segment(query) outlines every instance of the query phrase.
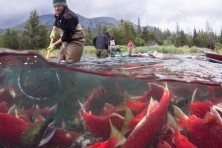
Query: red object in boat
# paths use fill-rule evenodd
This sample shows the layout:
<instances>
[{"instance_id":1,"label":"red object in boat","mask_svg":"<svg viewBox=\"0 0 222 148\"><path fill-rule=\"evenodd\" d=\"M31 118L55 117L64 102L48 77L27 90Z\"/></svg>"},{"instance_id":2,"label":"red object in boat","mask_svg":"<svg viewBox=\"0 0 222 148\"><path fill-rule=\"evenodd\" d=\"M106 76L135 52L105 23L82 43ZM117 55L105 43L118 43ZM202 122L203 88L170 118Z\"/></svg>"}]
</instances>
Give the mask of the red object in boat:
<instances>
[{"instance_id":1,"label":"red object in boat","mask_svg":"<svg viewBox=\"0 0 222 148\"><path fill-rule=\"evenodd\" d=\"M207 51L204 52L206 57L207 57L208 61L212 62L221 63L222 65L222 54L218 54L213 52L205 52Z\"/></svg>"}]
</instances>

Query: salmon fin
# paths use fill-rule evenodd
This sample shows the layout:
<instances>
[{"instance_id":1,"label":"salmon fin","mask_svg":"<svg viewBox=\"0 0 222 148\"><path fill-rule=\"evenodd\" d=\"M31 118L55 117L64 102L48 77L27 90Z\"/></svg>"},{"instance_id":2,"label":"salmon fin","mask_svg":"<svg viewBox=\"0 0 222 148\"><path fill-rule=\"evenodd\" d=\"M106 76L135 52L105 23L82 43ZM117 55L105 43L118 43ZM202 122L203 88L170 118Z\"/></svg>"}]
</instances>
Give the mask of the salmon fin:
<instances>
[{"instance_id":1,"label":"salmon fin","mask_svg":"<svg viewBox=\"0 0 222 148\"><path fill-rule=\"evenodd\" d=\"M9 90L9 94L14 98L16 97L16 94L14 89L12 85L10 85L8 89Z\"/></svg>"},{"instance_id":2,"label":"salmon fin","mask_svg":"<svg viewBox=\"0 0 222 148\"><path fill-rule=\"evenodd\" d=\"M210 111L211 112L207 112L204 118L204 123L206 124L210 124L210 123L222 125L222 119L220 115L216 109L215 107L212 107Z\"/></svg>"},{"instance_id":3,"label":"salmon fin","mask_svg":"<svg viewBox=\"0 0 222 148\"><path fill-rule=\"evenodd\" d=\"M55 113L57 111L58 105L57 104L53 105L51 108L50 106L50 110L51 110Z\"/></svg>"},{"instance_id":4,"label":"salmon fin","mask_svg":"<svg viewBox=\"0 0 222 148\"><path fill-rule=\"evenodd\" d=\"M146 115L144 116L136 126L135 128L137 128L143 124L150 114L150 113L154 111L154 110L157 106L158 105L159 105L158 101L155 100L151 98L150 101Z\"/></svg>"},{"instance_id":5,"label":"salmon fin","mask_svg":"<svg viewBox=\"0 0 222 148\"><path fill-rule=\"evenodd\" d=\"M159 105L159 102L155 100L152 98L151 97L150 102L148 107L147 116Z\"/></svg>"},{"instance_id":6,"label":"salmon fin","mask_svg":"<svg viewBox=\"0 0 222 148\"><path fill-rule=\"evenodd\" d=\"M83 103L82 103L78 100L79 103L82 110L85 111Z\"/></svg>"},{"instance_id":7,"label":"salmon fin","mask_svg":"<svg viewBox=\"0 0 222 148\"><path fill-rule=\"evenodd\" d=\"M7 114L16 115L16 105L15 104L11 106L8 111Z\"/></svg>"},{"instance_id":8,"label":"salmon fin","mask_svg":"<svg viewBox=\"0 0 222 148\"><path fill-rule=\"evenodd\" d=\"M121 128L121 133L125 134L124 135L130 131L131 129L128 128L128 125L130 121L134 118L134 116L131 111L128 107L125 107L125 113L126 111L125 115L124 124L122 130Z\"/></svg>"},{"instance_id":9,"label":"salmon fin","mask_svg":"<svg viewBox=\"0 0 222 148\"><path fill-rule=\"evenodd\" d=\"M179 119L184 118L188 119L188 116L185 114L184 114L182 110L176 106L173 105L174 112L177 119L178 118Z\"/></svg>"},{"instance_id":10,"label":"salmon fin","mask_svg":"<svg viewBox=\"0 0 222 148\"><path fill-rule=\"evenodd\" d=\"M192 95L191 102L192 104L195 100L196 94L198 89L196 88L193 93Z\"/></svg>"},{"instance_id":11,"label":"salmon fin","mask_svg":"<svg viewBox=\"0 0 222 148\"><path fill-rule=\"evenodd\" d=\"M132 98L126 90L125 90L123 94L123 100L124 102L130 100L132 100Z\"/></svg>"},{"instance_id":12,"label":"salmon fin","mask_svg":"<svg viewBox=\"0 0 222 148\"><path fill-rule=\"evenodd\" d=\"M117 147L123 144L126 140L126 139L116 127L114 127L110 119L109 120L109 121L111 128L110 138L115 137L117 138L117 142L115 146Z\"/></svg>"},{"instance_id":13,"label":"salmon fin","mask_svg":"<svg viewBox=\"0 0 222 148\"><path fill-rule=\"evenodd\" d=\"M167 115L167 123L176 131L178 131L178 127L176 122L172 115L169 113Z\"/></svg>"}]
</instances>

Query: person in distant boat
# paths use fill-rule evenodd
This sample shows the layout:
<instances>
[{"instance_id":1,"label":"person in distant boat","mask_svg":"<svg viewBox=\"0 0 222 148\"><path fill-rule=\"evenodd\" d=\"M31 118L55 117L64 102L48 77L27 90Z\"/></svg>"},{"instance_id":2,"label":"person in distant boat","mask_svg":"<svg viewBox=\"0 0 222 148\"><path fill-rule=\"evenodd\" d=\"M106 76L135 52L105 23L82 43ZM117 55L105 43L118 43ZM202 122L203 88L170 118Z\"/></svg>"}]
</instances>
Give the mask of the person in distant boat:
<instances>
[{"instance_id":1,"label":"person in distant boat","mask_svg":"<svg viewBox=\"0 0 222 148\"><path fill-rule=\"evenodd\" d=\"M132 52L134 45L132 41L133 40L129 40L128 44L129 56L133 55L132 54Z\"/></svg>"},{"instance_id":2,"label":"person in distant boat","mask_svg":"<svg viewBox=\"0 0 222 148\"><path fill-rule=\"evenodd\" d=\"M60 36L62 37L50 45L47 49L52 51L53 50L54 50L56 46L62 44L61 49L61 51L58 58L59 64L63 59L63 61L68 62L76 62L80 61L83 52L85 40L85 37L84 32L79 22L79 20L76 14L68 8L66 1L67 0L53 0L53 5L55 12L55 22L51 32L50 37L51 39L55 39L56 31L60 29Z\"/></svg>"},{"instance_id":3,"label":"person in distant boat","mask_svg":"<svg viewBox=\"0 0 222 148\"><path fill-rule=\"evenodd\" d=\"M109 48L110 41L110 37L108 32L105 32L97 36L93 39L93 44L97 51L96 52L96 56L99 58L104 58L108 57L108 55L110 52L108 48Z\"/></svg>"},{"instance_id":4,"label":"person in distant boat","mask_svg":"<svg viewBox=\"0 0 222 148\"><path fill-rule=\"evenodd\" d=\"M110 44L109 48L111 53L111 56L114 57L116 56L117 52L122 56L120 48L117 44L116 46L116 41L114 37L115 36L111 36L110 40Z\"/></svg>"},{"instance_id":5,"label":"person in distant boat","mask_svg":"<svg viewBox=\"0 0 222 148\"><path fill-rule=\"evenodd\" d=\"M115 46L116 44L116 42L114 36L111 36L110 39L110 46Z\"/></svg>"}]
</instances>

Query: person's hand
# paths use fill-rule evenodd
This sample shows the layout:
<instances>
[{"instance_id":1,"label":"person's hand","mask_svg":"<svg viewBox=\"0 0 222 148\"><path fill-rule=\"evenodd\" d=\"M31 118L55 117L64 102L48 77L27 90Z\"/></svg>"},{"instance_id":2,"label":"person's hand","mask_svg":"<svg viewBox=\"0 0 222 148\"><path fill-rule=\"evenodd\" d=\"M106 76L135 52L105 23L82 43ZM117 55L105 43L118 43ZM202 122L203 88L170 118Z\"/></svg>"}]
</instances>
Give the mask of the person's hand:
<instances>
[{"instance_id":1,"label":"person's hand","mask_svg":"<svg viewBox=\"0 0 222 148\"><path fill-rule=\"evenodd\" d=\"M53 51L55 48L55 44L51 44L47 49L48 50Z\"/></svg>"},{"instance_id":2,"label":"person's hand","mask_svg":"<svg viewBox=\"0 0 222 148\"><path fill-rule=\"evenodd\" d=\"M50 35L50 39L55 39L56 31L54 30L53 29Z\"/></svg>"}]
</instances>

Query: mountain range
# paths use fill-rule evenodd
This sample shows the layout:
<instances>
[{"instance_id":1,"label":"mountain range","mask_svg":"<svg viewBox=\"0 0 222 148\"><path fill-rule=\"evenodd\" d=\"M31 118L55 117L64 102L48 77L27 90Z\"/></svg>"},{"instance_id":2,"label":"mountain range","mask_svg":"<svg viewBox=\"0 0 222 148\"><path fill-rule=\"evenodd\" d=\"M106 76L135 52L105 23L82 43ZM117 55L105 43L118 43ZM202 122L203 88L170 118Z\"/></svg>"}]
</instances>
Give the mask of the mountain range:
<instances>
[{"instance_id":1,"label":"mountain range","mask_svg":"<svg viewBox=\"0 0 222 148\"><path fill-rule=\"evenodd\" d=\"M112 25L119 26L121 21L111 17L101 17L87 18L82 16L78 14L75 14L78 16L80 23L83 27L85 29L90 28L91 31L95 31L100 26L108 26ZM54 23L54 14L45 14L47 15L43 15L39 16L40 23L44 25L50 30ZM26 22L23 22L23 23L16 25L10 29L16 29L22 31L24 29ZM151 30L155 28L151 26L146 26L147 27ZM2 32L6 29L0 29L0 32ZM132 25L136 28L137 25L135 24Z\"/></svg>"}]
</instances>

